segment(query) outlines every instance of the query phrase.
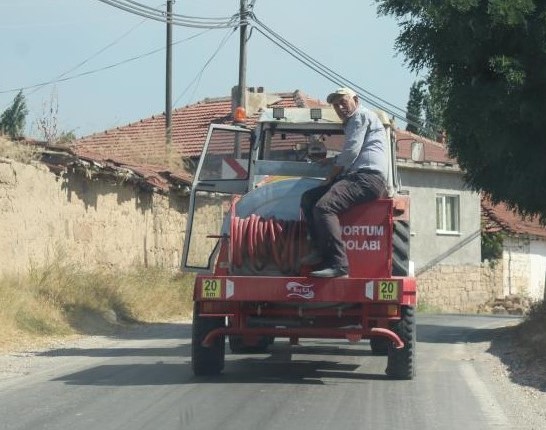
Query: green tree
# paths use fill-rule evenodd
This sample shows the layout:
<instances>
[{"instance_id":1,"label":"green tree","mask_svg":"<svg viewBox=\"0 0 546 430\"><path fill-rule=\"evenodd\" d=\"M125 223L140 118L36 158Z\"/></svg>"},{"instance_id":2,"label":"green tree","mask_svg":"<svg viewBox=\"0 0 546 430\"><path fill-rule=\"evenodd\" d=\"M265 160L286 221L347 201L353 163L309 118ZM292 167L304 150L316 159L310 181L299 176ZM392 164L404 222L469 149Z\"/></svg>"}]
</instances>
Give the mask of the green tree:
<instances>
[{"instance_id":1,"label":"green tree","mask_svg":"<svg viewBox=\"0 0 546 430\"><path fill-rule=\"evenodd\" d=\"M546 144L543 119L546 106L546 0L459 0L439 1L409 0L377 0L380 14L396 16L400 24L401 32L396 41L396 48L403 53L410 68L416 71L426 68L434 71L434 78L439 83L446 101L443 113L443 124L447 132L450 155L457 158L465 173L465 179L472 189L485 192L495 202L505 201L510 207L525 215L538 214L546 223L546 188L539 184L546 184Z\"/></svg>"},{"instance_id":2,"label":"green tree","mask_svg":"<svg viewBox=\"0 0 546 430\"><path fill-rule=\"evenodd\" d=\"M62 131L59 135L57 139L56 143L61 144L68 144L75 140L76 140L76 136L74 132L75 131Z\"/></svg>"},{"instance_id":3,"label":"green tree","mask_svg":"<svg viewBox=\"0 0 546 430\"><path fill-rule=\"evenodd\" d=\"M4 111L0 116L0 130L3 134L7 134L12 138L16 138L22 136L28 111L22 89L15 97L11 106Z\"/></svg>"},{"instance_id":4,"label":"green tree","mask_svg":"<svg viewBox=\"0 0 546 430\"><path fill-rule=\"evenodd\" d=\"M484 232L481 235L481 253L482 261L488 260L492 266L495 266L502 257L503 249L503 245L504 239L506 235L503 231L495 232L494 233Z\"/></svg>"},{"instance_id":5,"label":"green tree","mask_svg":"<svg viewBox=\"0 0 546 430\"><path fill-rule=\"evenodd\" d=\"M445 111L448 98L446 87L441 79L430 73L426 80L427 88L424 94L423 104L424 118L424 123L421 131L422 135L434 140L440 140L445 131L444 118L444 111Z\"/></svg>"},{"instance_id":6,"label":"green tree","mask_svg":"<svg viewBox=\"0 0 546 430\"><path fill-rule=\"evenodd\" d=\"M420 134L423 123L423 109L424 93L422 88L425 83L422 79L413 83L410 89L406 111L406 117L407 123L406 130L416 134Z\"/></svg>"},{"instance_id":7,"label":"green tree","mask_svg":"<svg viewBox=\"0 0 546 430\"><path fill-rule=\"evenodd\" d=\"M447 97L442 84L438 79L435 79L433 74L429 74L425 80L420 80L413 83L411 87L408 100L406 117L408 122L406 130L434 140L439 140L444 131L444 123L443 118Z\"/></svg>"}]
</instances>

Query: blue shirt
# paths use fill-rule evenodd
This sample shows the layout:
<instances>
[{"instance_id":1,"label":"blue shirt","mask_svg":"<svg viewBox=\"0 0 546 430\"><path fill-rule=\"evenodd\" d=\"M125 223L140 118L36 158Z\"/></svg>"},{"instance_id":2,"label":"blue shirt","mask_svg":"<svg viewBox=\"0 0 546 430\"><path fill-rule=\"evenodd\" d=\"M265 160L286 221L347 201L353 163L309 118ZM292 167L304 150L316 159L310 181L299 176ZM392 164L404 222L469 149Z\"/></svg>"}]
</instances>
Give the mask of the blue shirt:
<instances>
[{"instance_id":1,"label":"blue shirt","mask_svg":"<svg viewBox=\"0 0 546 430\"><path fill-rule=\"evenodd\" d=\"M385 181L388 175L387 138L385 129L381 121L377 115L369 109L365 108L359 103L356 110L347 120L344 126L345 138L343 148L341 152L336 158L335 165L342 167L344 173L354 172L360 169L368 169L376 171L380 173Z\"/></svg>"}]
</instances>

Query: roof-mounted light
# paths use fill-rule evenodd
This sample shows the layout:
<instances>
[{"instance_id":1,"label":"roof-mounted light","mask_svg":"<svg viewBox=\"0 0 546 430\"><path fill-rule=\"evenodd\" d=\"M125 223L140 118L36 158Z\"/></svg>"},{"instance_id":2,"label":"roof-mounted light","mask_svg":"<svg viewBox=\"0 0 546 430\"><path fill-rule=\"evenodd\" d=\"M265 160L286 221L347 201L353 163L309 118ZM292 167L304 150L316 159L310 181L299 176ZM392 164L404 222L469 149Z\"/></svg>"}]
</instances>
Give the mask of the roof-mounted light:
<instances>
[{"instance_id":1,"label":"roof-mounted light","mask_svg":"<svg viewBox=\"0 0 546 430\"><path fill-rule=\"evenodd\" d=\"M244 124L246 121L246 111L242 106L238 106L235 110L233 117L234 117L234 122Z\"/></svg>"},{"instance_id":2,"label":"roof-mounted light","mask_svg":"<svg viewBox=\"0 0 546 430\"><path fill-rule=\"evenodd\" d=\"M318 108L311 108L310 111L310 118L315 121L322 119L322 109Z\"/></svg>"},{"instance_id":3,"label":"roof-mounted light","mask_svg":"<svg viewBox=\"0 0 546 430\"><path fill-rule=\"evenodd\" d=\"M278 120L285 118L284 109L284 107L273 107L273 111L272 114L275 119Z\"/></svg>"}]
</instances>

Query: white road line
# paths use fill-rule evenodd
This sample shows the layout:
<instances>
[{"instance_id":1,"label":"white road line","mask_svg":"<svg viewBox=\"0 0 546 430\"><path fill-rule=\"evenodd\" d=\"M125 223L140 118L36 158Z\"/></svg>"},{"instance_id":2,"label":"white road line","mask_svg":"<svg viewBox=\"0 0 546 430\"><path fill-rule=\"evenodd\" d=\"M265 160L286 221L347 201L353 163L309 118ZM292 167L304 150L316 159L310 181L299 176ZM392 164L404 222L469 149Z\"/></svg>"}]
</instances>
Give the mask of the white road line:
<instances>
[{"instance_id":1,"label":"white road line","mask_svg":"<svg viewBox=\"0 0 546 430\"><path fill-rule=\"evenodd\" d=\"M473 366L469 363L460 363L460 369L466 383L479 404L482 411L488 422L493 428L500 429L511 429L510 423L501 407L480 377Z\"/></svg>"}]
</instances>

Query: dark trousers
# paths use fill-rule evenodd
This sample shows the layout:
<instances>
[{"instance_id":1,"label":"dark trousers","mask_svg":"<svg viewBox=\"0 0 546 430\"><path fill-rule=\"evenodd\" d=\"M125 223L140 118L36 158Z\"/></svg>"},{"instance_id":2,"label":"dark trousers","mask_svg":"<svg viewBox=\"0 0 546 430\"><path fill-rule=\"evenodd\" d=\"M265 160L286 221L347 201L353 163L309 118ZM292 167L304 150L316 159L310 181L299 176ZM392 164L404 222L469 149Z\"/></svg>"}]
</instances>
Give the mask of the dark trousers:
<instances>
[{"instance_id":1,"label":"dark trousers","mask_svg":"<svg viewBox=\"0 0 546 430\"><path fill-rule=\"evenodd\" d=\"M338 216L357 204L367 202L386 195L386 185L379 174L364 172L356 172L336 178L333 183L312 188L303 193L301 200L301 207L308 226L312 244L322 255L325 267L348 268L348 261L341 235L341 228Z\"/></svg>"}]
</instances>

